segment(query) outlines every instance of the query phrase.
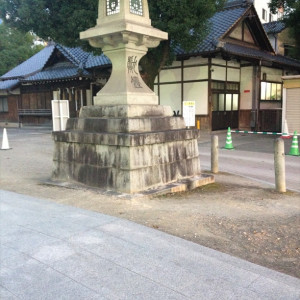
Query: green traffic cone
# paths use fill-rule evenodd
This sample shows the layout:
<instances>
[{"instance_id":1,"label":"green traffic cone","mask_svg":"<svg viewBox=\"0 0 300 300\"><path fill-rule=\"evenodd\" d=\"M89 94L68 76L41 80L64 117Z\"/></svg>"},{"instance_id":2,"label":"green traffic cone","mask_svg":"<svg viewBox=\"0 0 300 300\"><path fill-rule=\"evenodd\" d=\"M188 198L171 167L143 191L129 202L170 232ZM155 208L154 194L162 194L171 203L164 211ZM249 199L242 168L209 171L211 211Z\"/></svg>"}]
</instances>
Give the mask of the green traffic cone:
<instances>
[{"instance_id":1,"label":"green traffic cone","mask_svg":"<svg viewBox=\"0 0 300 300\"><path fill-rule=\"evenodd\" d=\"M298 142L297 131L295 131L294 134L291 147L289 154L289 155L296 156L300 156Z\"/></svg>"},{"instance_id":2,"label":"green traffic cone","mask_svg":"<svg viewBox=\"0 0 300 300\"><path fill-rule=\"evenodd\" d=\"M233 150L234 148L232 141L231 132L231 130L229 126L228 128L226 142L226 143L224 148L228 150Z\"/></svg>"}]
</instances>

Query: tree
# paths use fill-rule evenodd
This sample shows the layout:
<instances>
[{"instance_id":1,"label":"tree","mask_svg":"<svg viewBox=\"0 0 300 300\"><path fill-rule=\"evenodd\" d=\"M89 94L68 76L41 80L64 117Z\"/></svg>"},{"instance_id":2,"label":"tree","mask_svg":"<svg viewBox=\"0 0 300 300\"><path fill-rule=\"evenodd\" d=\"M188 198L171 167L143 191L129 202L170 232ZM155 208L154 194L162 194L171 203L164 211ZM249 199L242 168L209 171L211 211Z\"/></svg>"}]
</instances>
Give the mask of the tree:
<instances>
[{"instance_id":1,"label":"tree","mask_svg":"<svg viewBox=\"0 0 300 300\"><path fill-rule=\"evenodd\" d=\"M169 40L162 42L158 48L151 49L146 56L142 59L141 64L143 71L143 78L152 89L154 84L154 80L162 67L166 64L171 63L174 58L174 49L180 45L184 50L190 50L196 47L205 36L208 29L208 25L207 21L214 13L218 7L222 6L225 0L155 0L148 0L150 15L153 26L169 33ZM39 36L45 39L49 37L56 41L68 46L74 46L83 45L83 42L79 40L79 32L95 26L98 8L98 0L22 0L0 0L0 16L11 26L27 31L32 30Z\"/></svg>"},{"instance_id":2,"label":"tree","mask_svg":"<svg viewBox=\"0 0 300 300\"><path fill-rule=\"evenodd\" d=\"M296 0L271 0L271 1L269 5L272 13L276 13L279 11L283 11L283 21L286 25L287 29L288 28L291 35L295 42L295 46L296 46L293 50L291 54L294 58L296 58L300 59L300 42L299 38L300 34L300 1Z\"/></svg>"},{"instance_id":3,"label":"tree","mask_svg":"<svg viewBox=\"0 0 300 300\"><path fill-rule=\"evenodd\" d=\"M41 50L41 46L34 46L33 42L34 36L30 33L25 34L21 32L16 29L11 28L2 23L0 26L0 76L4 74L11 69L26 60L30 57L36 53Z\"/></svg>"}]
</instances>

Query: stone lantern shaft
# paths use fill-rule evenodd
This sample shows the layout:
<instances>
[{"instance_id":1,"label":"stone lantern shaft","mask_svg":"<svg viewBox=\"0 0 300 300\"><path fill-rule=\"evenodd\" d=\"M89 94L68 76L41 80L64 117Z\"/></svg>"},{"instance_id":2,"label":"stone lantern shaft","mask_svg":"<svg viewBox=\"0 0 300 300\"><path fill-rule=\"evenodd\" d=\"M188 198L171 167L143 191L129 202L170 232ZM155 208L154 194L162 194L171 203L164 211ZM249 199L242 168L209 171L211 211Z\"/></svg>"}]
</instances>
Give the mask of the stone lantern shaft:
<instances>
[{"instance_id":1,"label":"stone lantern shaft","mask_svg":"<svg viewBox=\"0 0 300 300\"><path fill-rule=\"evenodd\" d=\"M139 70L139 61L147 52L149 48L153 48L158 46L161 40L167 39L168 34L152 27L149 15L148 5L146 0L99 0L99 6L97 24L95 27L81 33L81 39L88 40L91 46L98 48L102 48L103 53L110 58L112 65L112 73L110 79L104 87L94 98L94 105L118 105L137 104L158 105L158 98L152 90L147 87L140 75Z\"/></svg>"}]
</instances>

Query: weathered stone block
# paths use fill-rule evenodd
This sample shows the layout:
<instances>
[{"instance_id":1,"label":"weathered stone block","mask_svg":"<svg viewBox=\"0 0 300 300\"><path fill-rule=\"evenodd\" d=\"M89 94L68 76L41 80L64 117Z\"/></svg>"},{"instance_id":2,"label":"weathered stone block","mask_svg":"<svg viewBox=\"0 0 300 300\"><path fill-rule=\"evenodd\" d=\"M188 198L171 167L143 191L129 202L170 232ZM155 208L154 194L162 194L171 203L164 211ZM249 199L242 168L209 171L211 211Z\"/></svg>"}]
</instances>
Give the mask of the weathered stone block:
<instances>
[{"instance_id":1,"label":"weathered stone block","mask_svg":"<svg viewBox=\"0 0 300 300\"><path fill-rule=\"evenodd\" d=\"M124 105L106 106L88 106L82 107L80 111L79 118L101 118L105 117L110 118L126 118L147 117L169 117L173 116L172 108L168 106L156 105Z\"/></svg>"},{"instance_id":2,"label":"weathered stone block","mask_svg":"<svg viewBox=\"0 0 300 300\"><path fill-rule=\"evenodd\" d=\"M97 109L81 110L81 117L77 119L68 119L67 130L63 132L54 132L53 137L55 142L53 179L63 181L76 181L91 186L115 190L120 192L135 193L170 183L200 175L200 165L197 140L200 131L184 128L183 119L164 115L171 113L166 109L156 108L152 106L146 106L144 114L148 117L120 118L127 114L135 115L133 107L119 106L119 112L113 107L97 107ZM96 119L93 114L102 116ZM156 116L161 113L161 117Z\"/></svg>"}]
</instances>

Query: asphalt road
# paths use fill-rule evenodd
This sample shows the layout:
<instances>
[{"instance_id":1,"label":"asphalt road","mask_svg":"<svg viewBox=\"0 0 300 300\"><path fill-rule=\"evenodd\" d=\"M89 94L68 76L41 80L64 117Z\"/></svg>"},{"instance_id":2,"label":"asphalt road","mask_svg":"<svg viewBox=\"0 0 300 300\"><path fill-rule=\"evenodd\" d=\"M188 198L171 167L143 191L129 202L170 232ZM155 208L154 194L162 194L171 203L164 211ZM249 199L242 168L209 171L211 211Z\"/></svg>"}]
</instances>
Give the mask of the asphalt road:
<instances>
[{"instance_id":1,"label":"asphalt road","mask_svg":"<svg viewBox=\"0 0 300 300\"><path fill-rule=\"evenodd\" d=\"M219 136L219 171L232 173L246 177L275 186L274 157L274 141L279 137L275 136L258 135L244 134L232 134L233 144L236 150L231 150L221 149L225 146L226 132L219 132L215 134ZM286 179L287 189L294 191L300 192L300 157L291 156L285 155L286 167ZM200 140L199 147L200 153L201 165L203 170L209 170L211 166L210 163L210 149L211 145L210 140L210 135L206 134L203 134ZM291 139L284 139L285 145L285 154L289 152L291 143Z\"/></svg>"}]
</instances>

